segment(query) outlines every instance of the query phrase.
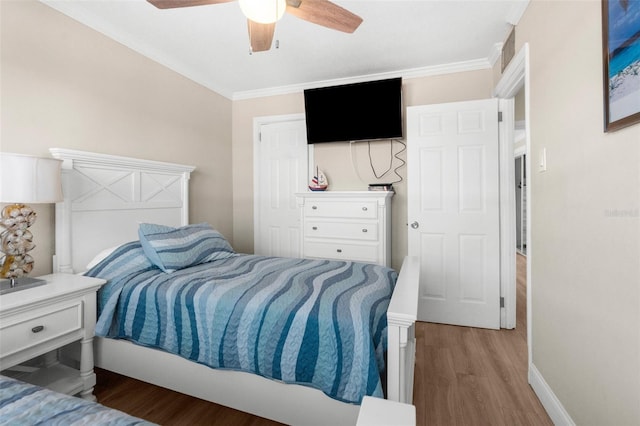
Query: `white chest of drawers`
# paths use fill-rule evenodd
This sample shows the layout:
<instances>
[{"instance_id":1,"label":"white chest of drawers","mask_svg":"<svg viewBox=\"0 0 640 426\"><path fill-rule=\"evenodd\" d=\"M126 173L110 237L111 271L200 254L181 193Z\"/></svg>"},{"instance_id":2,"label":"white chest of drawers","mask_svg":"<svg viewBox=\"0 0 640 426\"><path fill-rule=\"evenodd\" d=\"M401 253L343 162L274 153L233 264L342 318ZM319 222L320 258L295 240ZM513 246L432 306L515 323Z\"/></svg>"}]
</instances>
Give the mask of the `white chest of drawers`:
<instances>
[{"instance_id":1,"label":"white chest of drawers","mask_svg":"<svg viewBox=\"0 0 640 426\"><path fill-rule=\"evenodd\" d=\"M93 341L96 319L96 292L105 280L70 274L52 274L40 277L48 283L44 285L0 295L0 370L5 370L42 355L54 355L46 357L41 368L30 370L24 367L21 373L3 372L19 379L67 394L78 394L87 399L94 399L92 394L95 383L93 352ZM75 341L80 341L80 358L79 369L72 368L57 361L53 351Z\"/></svg>"},{"instance_id":2,"label":"white chest of drawers","mask_svg":"<svg viewBox=\"0 0 640 426\"><path fill-rule=\"evenodd\" d=\"M394 192L370 191L329 191L321 192L298 193L296 195L301 214L302 257L360 261L390 266L391 262L391 199Z\"/></svg>"}]
</instances>

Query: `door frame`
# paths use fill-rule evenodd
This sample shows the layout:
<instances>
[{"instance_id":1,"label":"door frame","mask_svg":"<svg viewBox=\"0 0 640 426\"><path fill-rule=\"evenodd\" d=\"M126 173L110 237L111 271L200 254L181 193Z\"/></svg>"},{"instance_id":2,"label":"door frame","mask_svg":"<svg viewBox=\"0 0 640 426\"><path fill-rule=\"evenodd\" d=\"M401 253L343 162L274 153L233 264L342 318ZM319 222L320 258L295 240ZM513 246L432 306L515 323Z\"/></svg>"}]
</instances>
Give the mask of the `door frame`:
<instances>
[{"instance_id":1,"label":"door frame","mask_svg":"<svg viewBox=\"0 0 640 426\"><path fill-rule=\"evenodd\" d=\"M530 73L529 44L525 43L509 64L493 91L493 97L512 101L520 89L524 88L525 104L525 142L527 155L525 163L527 170L531 171L530 105ZM532 291L533 283L531 277L531 267L533 251L532 243L531 208L532 203L531 190L531 178L529 178L526 188L526 198L528 203L526 240L528 245L526 258L527 262L527 339L529 372L531 368L533 346L532 335ZM505 300L505 322L512 322L515 327L516 290L515 281L515 244L507 246L511 248L513 259L508 265L503 265L505 269L513 268L513 282L505 286L503 296ZM513 172L513 143L506 143L510 156L505 162L512 171L511 179L508 185L508 190L511 194L511 202L507 201L503 207L505 222L509 222L512 230L512 239L515 239L515 186ZM504 120L503 125L510 128L505 131L513 133L513 117L511 117L512 124L508 126ZM510 139L505 139L513 141L513 134ZM511 232L507 229L502 230L506 232ZM510 113L513 114L513 107Z\"/></svg>"},{"instance_id":2,"label":"door frame","mask_svg":"<svg viewBox=\"0 0 640 426\"><path fill-rule=\"evenodd\" d=\"M260 198L258 195L259 182L258 181L260 166L260 135L262 126L271 124L294 121L305 121L305 113L294 114L267 116L254 117L253 122L253 207L254 237L254 247L258 247L258 241L260 234L261 223L259 219L260 215L258 214L260 205ZM313 164L314 154L313 145L308 145L307 164Z\"/></svg>"}]
</instances>

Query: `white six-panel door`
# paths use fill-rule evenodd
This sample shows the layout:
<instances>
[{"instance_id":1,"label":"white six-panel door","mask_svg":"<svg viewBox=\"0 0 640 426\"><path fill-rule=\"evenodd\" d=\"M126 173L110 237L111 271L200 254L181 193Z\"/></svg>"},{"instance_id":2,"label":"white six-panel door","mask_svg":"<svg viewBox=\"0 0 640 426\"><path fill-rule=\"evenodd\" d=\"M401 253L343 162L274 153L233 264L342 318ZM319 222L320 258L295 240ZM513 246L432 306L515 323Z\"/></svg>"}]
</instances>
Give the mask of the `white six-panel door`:
<instances>
[{"instance_id":1,"label":"white six-panel door","mask_svg":"<svg viewBox=\"0 0 640 426\"><path fill-rule=\"evenodd\" d=\"M301 256L300 217L294 193L306 190L308 170L308 151L306 137L305 121L301 119L263 124L259 127L261 136L256 151L256 200L256 237L254 241L254 250L256 254L287 257L297 257Z\"/></svg>"},{"instance_id":2,"label":"white six-panel door","mask_svg":"<svg viewBox=\"0 0 640 426\"><path fill-rule=\"evenodd\" d=\"M421 260L420 294L418 320L424 321L498 329L500 325L500 253L498 105L497 98L477 101L411 107L407 108L408 162L408 229L409 255L418 256Z\"/></svg>"}]
</instances>

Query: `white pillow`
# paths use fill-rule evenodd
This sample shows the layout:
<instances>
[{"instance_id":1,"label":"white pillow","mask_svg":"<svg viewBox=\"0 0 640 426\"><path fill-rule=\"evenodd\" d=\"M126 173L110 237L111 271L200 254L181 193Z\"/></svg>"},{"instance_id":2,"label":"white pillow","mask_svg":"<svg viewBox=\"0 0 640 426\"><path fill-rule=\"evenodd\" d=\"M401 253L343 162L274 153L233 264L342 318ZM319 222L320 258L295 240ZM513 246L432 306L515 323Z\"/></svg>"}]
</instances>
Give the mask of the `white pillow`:
<instances>
[{"instance_id":1,"label":"white pillow","mask_svg":"<svg viewBox=\"0 0 640 426\"><path fill-rule=\"evenodd\" d=\"M121 246L117 246L111 247L107 249L105 249L100 252L87 264L86 269L89 270L95 266L108 256L115 250Z\"/></svg>"}]
</instances>

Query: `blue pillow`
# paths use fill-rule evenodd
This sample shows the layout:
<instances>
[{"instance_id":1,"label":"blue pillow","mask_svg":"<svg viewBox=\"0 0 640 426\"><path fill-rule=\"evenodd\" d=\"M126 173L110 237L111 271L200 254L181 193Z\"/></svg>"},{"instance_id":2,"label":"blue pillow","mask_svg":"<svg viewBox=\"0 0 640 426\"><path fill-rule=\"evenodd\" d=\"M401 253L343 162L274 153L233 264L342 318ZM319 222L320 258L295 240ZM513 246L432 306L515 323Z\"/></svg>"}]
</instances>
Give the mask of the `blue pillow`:
<instances>
[{"instance_id":1,"label":"blue pillow","mask_svg":"<svg viewBox=\"0 0 640 426\"><path fill-rule=\"evenodd\" d=\"M197 224L176 228L162 225L142 223L139 227L138 233L142 247L149 260L163 271L169 273L185 268L214 260L228 258L236 254L228 242L221 234L206 223Z\"/></svg>"}]
</instances>

